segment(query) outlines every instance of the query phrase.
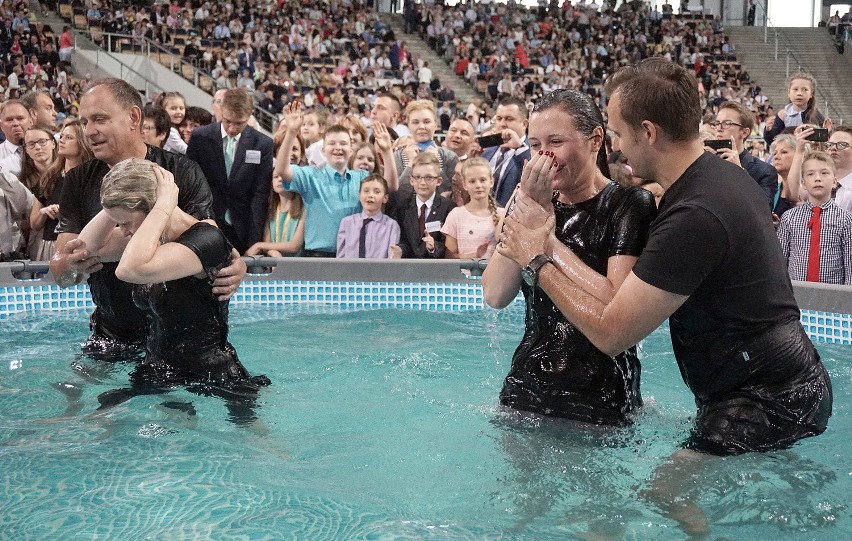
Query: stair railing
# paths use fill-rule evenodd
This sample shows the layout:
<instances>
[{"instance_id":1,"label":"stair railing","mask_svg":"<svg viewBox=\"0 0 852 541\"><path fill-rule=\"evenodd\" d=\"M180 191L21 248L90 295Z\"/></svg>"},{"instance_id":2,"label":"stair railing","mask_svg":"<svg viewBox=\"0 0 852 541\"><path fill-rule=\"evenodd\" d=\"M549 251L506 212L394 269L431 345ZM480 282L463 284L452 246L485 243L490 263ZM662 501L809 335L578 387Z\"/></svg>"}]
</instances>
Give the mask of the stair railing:
<instances>
[{"instance_id":1,"label":"stair railing","mask_svg":"<svg viewBox=\"0 0 852 541\"><path fill-rule=\"evenodd\" d=\"M791 58L796 66L796 73L809 71L806 67L796 56L793 50L792 46L779 29L773 26L769 17L766 7L768 0L758 0L754 3L763 12L764 28L764 43L768 43L768 31L771 26L774 37L774 58L777 62L779 58L779 44L782 44L784 48L785 64L785 78L789 78L791 74ZM825 99L823 110L828 118L836 119L835 124L842 124L843 119L839 112Z\"/></svg>"}]
</instances>

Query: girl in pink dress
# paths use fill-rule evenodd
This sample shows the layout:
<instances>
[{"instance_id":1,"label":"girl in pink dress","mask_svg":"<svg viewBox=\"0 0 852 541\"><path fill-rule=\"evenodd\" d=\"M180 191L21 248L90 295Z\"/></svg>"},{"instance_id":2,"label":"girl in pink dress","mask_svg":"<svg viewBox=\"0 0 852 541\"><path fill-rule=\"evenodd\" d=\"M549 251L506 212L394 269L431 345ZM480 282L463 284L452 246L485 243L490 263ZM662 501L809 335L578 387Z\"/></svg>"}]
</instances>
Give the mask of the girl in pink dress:
<instances>
[{"instance_id":1,"label":"girl in pink dress","mask_svg":"<svg viewBox=\"0 0 852 541\"><path fill-rule=\"evenodd\" d=\"M460 166L463 185L470 199L464 206L457 207L450 212L440 231L445 235L446 258L467 259L490 258L496 246L496 234L495 229L503 212L503 208L498 208L491 191L494 183L491 168L487 160L479 157L463 161Z\"/></svg>"}]
</instances>

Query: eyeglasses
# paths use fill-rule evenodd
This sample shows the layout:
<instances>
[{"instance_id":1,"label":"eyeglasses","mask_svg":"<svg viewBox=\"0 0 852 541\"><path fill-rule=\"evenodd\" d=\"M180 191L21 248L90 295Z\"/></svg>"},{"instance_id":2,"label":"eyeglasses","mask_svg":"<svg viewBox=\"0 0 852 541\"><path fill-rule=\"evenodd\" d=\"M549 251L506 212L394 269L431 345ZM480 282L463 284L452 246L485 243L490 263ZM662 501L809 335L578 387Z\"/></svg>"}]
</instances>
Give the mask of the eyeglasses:
<instances>
[{"instance_id":1,"label":"eyeglasses","mask_svg":"<svg viewBox=\"0 0 852 541\"><path fill-rule=\"evenodd\" d=\"M25 143L25 147L29 150L32 150L38 147L42 147L48 144L53 139L47 138L43 138L45 139L41 139Z\"/></svg>"},{"instance_id":2,"label":"eyeglasses","mask_svg":"<svg viewBox=\"0 0 852 541\"><path fill-rule=\"evenodd\" d=\"M155 130L155 126L146 126L144 125L139 129L143 132L148 132L154 130Z\"/></svg>"},{"instance_id":3,"label":"eyeglasses","mask_svg":"<svg viewBox=\"0 0 852 541\"><path fill-rule=\"evenodd\" d=\"M422 183L432 182L436 181L442 177L432 176L411 176L410 179L413 182L424 182Z\"/></svg>"},{"instance_id":4,"label":"eyeglasses","mask_svg":"<svg viewBox=\"0 0 852 541\"><path fill-rule=\"evenodd\" d=\"M723 121L712 121L707 124L714 129L715 129L721 126L725 129L729 129L732 126L743 127L742 125L737 123L730 120L725 120Z\"/></svg>"},{"instance_id":5,"label":"eyeglasses","mask_svg":"<svg viewBox=\"0 0 852 541\"><path fill-rule=\"evenodd\" d=\"M826 150L830 151L834 149L839 151L844 150L850 147L850 143L846 142L829 142L825 144Z\"/></svg>"}]
</instances>

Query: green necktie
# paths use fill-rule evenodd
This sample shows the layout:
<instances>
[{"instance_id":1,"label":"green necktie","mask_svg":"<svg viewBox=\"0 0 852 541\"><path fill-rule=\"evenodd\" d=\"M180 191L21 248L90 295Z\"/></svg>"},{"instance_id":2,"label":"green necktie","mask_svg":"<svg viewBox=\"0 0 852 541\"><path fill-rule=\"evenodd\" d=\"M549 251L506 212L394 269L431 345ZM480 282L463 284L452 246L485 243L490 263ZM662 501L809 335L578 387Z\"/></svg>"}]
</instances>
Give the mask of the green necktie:
<instances>
[{"instance_id":1,"label":"green necktie","mask_svg":"<svg viewBox=\"0 0 852 541\"><path fill-rule=\"evenodd\" d=\"M226 174L229 178L232 168L234 159L236 139L231 136L227 136L225 145L224 150L224 156L226 168Z\"/></svg>"}]
</instances>

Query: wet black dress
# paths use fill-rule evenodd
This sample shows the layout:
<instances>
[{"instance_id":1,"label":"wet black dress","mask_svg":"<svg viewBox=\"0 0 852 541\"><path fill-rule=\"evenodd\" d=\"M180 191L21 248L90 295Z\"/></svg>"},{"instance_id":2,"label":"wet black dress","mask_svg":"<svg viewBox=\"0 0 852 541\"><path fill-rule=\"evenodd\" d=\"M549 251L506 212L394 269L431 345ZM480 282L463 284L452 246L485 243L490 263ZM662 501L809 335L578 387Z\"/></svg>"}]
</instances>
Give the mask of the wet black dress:
<instances>
[{"instance_id":1,"label":"wet black dress","mask_svg":"<svg viewBox=\"0 0 852 541\"><path fill-rule=\"evenodd\" d=\"M523 282L522 289L526 302L525 334L513 357L511 368L500 394L500 403L521 410L597 424L629 424L631 414L642 405L640 390L640 364L634 347L612 358L599 350L567 320L540 288L533 289ZM590 200L576 205L565 205L553 199L556 219L556 237L567 246L586 264L600 274L606 275L609 258L618 255L639 256L646 242L649 226L657 213L653 196L641 188L623 187L611 181L603 190Z\"/></svg>"},{"instance_id":2,"label":"wet black dress","mask_svg":"<svg viewBox=\"0 0 852 541\"><path fill-rule=\"evenodd\" d=\"M207 278L187 277L163 283L135 285L133 289L133 302L150 317L144 364L148 372L155 371L158 379L179 382L200 381L222 383L246 379L250 376L238 359L235 350L228 341L228 303L217 300L211 289L216 272L231 262L231 246L218 228L203 222L197 222L174 241L191 249L201 260Z\"/></svg>"}]
</instances>

